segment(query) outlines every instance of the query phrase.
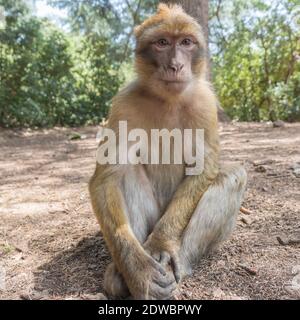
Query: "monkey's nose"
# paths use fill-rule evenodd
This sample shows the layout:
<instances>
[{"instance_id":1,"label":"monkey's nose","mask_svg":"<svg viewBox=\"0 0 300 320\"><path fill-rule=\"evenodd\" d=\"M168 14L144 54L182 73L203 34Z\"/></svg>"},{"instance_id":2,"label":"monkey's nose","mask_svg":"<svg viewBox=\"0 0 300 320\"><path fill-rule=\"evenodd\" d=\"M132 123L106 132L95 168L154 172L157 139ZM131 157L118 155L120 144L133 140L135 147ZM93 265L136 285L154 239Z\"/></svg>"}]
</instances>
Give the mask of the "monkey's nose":
<instances>
[{"instance_id":1,"label":"monkey's nose","mask_svg":"<svg viewBox=\"0 0 300 320\"><path fill-rule=\"evenodd\" d=\"M173 63L169 65L169 69L173 71L174 73L178 73L179 72L183 69L184 65L180 63Z\"/></svg>"}]
</instances>

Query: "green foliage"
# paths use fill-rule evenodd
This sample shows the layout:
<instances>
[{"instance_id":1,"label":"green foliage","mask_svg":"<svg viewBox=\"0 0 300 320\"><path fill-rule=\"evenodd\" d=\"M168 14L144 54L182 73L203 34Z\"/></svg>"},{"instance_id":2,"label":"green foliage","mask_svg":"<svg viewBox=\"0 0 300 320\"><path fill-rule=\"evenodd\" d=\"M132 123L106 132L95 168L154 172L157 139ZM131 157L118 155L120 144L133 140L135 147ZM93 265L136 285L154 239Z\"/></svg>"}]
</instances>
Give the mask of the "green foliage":
<instances>
[{"instance_id":1,"label":"green foliage","mask_svg":"<svg viewBox=\"0 0 300 320\"><path fill-rule=\"evenodd\" d=\"M48 3L55 7L62 9L66 9L68 13L67 21L73 32L86 35L95 34L110 39L113 46L114 56L118 61L123 61L132 58L133 48L134 47L133 34L134 27L139 24L148 16L155 11L159 0L149 0L145 1L141 0L86 0L82 1L66 0L48 0Z\"/></svg>"},{"instance_id":2,"label":"green foliage","mask_svg":"<svg viewBox=\"0 0 300 320\"><path fill-rule=\"evenodd\" d=\"M217 15L211 22L211 39L214 44L212 48L213 56L213 75L216 88L222 105L230 116L239 120L246 121L274 120L279 119L294 121L300 120L300 63L299 21L296 17L300 14L299 8L294 1L266 1L254 0L245 2L236 0L234 1L227 1L222 5L218 7L219 1L215 4L214 9L218 9Z\"/></svg>"},{"instance_id":3,"label":"green foliage","mask_svg":"<svg viewBox=\"0 0 300 320\"><path fill-rule=\"evenodd\" d=\"M84 37L68 37L46 20L42 20L32 16L28 12L22 1L17 1L15 7L11 6L11 1L0 0L0 5L4 6L7 17L5 29L0 31L0 126L28 126L81 125L87 123L97 123L107 114L109 102L118 89L121 80L118 74L118 65L106 54L109 49L110 44L107 40L98 36Z\"/></svg>"},{"instance_id":4,"label":"green foliage","mask_svg":"<svg viewBox=\"0 0 300 320\"><path fill-rule=\"evenodd\" d=\"M111 100L124 80L130 80L133 76L132 60L134 44L133 33L134 27L155 10L158 0L145 1L137 0L88 0L82 1L60 0L47 0L51 5L67 10L68 14L66 28L59 28L47 20L34 17L23 0L0 0L0 6L5 8L6 28L0 27L0 126L10 127L67 125L72 126L98 123L108 112ZM291 121L300 120L300 9L298 0L210 0L210 50L212 58L212 76L222 106L232 118L245 121L256 121L281 119Z\"/></svg>"},{"instance_id":5,"label":"green foliage","mask_svg":"<svg viewBox=\"0 0 300 320\"><path fill-rule=\"evenodd\" d=\"M82 38L79 44L75 50L75 55L74 60L75 64L72 70L76 81L76 88L71 118L75 122L70 124L78 125L84 123L94 124L100 122L108 113L112 98L118 90L123 78L121 72L119 72L120 67L120 63L115 60L113 55L107 54L111 50L109 41L102 38L95 34ZM79 38L77 37L72 41L76 44L75 40Z\"/></svg>"}]
</instances>

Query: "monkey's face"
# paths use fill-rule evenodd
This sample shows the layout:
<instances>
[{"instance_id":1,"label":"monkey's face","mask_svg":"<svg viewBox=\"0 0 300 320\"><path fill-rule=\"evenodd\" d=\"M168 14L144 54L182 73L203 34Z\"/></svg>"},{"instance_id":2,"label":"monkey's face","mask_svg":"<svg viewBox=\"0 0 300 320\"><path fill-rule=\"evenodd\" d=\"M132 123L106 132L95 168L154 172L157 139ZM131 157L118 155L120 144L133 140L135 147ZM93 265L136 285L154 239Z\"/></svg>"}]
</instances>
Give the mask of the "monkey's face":
<instances>
[{"instance_id":1,"label":"monkey's face","mask_svg":"<svg viewBox=\"0 0 300 320\"><path fill-rule=\"evenodd\" d=\"M206 45L204 37L201 28L192 17L188 16L179 6L167 6L163 4L159 6L158 13L148 19L142 24L136 28L135 33L137 39L136 54L136 69L139 76L146 84L157 92L166 91L172 94L182 92L196 78L204 76L205 72L206 61L205 57Z\"/></svg>"},{"instance_id":2,"label":"monkey's face","mask_svg":"<svg viewBox=\"0 0 300 320\"><path fill-rule=\"evenodd\" d=\"M205 63L204 54L205 50L193 34L173 34L168 32L163 33L157 32L143 49L137 52L136 63L138 73L144 77L146 77L148 83L150 82L155 85L160 87L160 89L165 89L169 92L178 93L182 92L194 79L200 76L203 71L203 67Z\"/></svg>"},{"instance_id":3,"label":"monkey's face","mask_svg":"<svg viewBox=\"0 0 300 320\"><path fill-rule=\"evenodd\" d=\"M199 50L199 45L196 40L192 35L187 35L173 36L169 34L161 34L154 38L148 49L148 63L154 65L152 77L168 89L172 91L182 91L193 79L192 65Z\"/></svg>"}]
</instances>

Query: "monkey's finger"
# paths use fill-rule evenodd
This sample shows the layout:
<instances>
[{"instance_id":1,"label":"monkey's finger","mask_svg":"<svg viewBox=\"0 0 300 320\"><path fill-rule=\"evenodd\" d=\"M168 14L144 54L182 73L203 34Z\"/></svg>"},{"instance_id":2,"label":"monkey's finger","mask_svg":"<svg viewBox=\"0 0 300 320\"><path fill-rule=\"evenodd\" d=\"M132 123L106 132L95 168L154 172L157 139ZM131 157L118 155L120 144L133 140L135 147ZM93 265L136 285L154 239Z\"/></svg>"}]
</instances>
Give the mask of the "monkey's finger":
<instances>
[{"instance_id":1,"label":"monkey's finger","mask_svg":"<svg viewBox=\"0 0 300 320\"><path fill-rule=\"evenodd\" d=\"M177 255L173 255L171 258L171 262L175 278L177 283L179 283L181 279L180 261L179 257Z\"/></svg>"},{"instance_id":2,"label":"monkey's finger","mask_svg":"<svg viewBox=\"0 0 300 320\"><path fill-rule=\"evenodd\" d=\"M175 277L174 276L172 272L169 272L166 276L162 277L159 275L153 277L153 282L159 285L160 287L165 288L169 287L171 285L176 285Z\"/></svg>"},{"instance_id":3,"label":"monkey's finger","mask_svg":"<svg viewBox=\"0 0 300 320\"><path fill-rule=\"evenodd\" d=\"M158 252L152 252L148 249L146 248L145 250L148 255L149 255L158 262L160 262L160 253Z\"/></svg>"},{"instance_id":4,"label":"monkey's finger","mask_svg":"<svg viewBox=\"0 0 300 320\"><path fill-rule=\"evenodd\" d=\"M171 257L169 253L165 251L163 251L162 253L161 251L160 258L160 262L163 266L167 266L171 259Z\"/></svg>"},{"instance_id":5,"label":"monkey's finger","mask_svg":"<svg viewBox=\"0 0 300 320\"><path fill-rule=\"evenodd\" d=\"M152 254L152 257L158 262L160 262L161 258L161 256L159 252L156 252Z\"/></svg>"},{"instance_id":6,"label":"monkey's finger","mask_svg":"<svg viewBox=\"0 0 300 320\"><path fill-rule=\"evenodd\" d=\"M157 272L153 273L152 280L155 283L164 288L168 287L169 286L174 284L175 285L177 284L175 278L174 274L170 269L165 276L163 276Z\"/></svg>"},{"instance_id":7,"label":"monkey's finger","mask_svg":"<svg viewBox=\"0 0 300 320\"><path fill-rule=\"evenodd\" d=\"M151 263L150 263L152 267L158 271L164 276L166 276L166 271L164 267L158 262L153 258L151 256Z\"/></svg>"}]
</instances>

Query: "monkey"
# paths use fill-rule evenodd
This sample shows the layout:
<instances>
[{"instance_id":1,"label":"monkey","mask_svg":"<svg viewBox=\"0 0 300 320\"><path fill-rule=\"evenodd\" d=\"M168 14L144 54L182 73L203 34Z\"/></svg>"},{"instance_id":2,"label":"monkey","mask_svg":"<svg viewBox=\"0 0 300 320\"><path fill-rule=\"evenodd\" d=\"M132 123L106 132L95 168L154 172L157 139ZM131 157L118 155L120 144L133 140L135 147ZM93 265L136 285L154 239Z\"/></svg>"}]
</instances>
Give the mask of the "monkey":
<instances>
[{"instance_id":1,"label":"monkey","mask_svg":"<svg viewBox=\"0 0 300 320\"><path fill-rule=\"evenodd\" d=\"M215 248L230 235L233 230L246 187L247 175L242 165L225 165L220 162L220 147L217 114L217 99L211 84L206 80L207 50L201 26L178 5L159 4L157 12L135 28L136 45L135 52L135 66L137 78L118 93L113 99L107 126L116 133L117 140L120 141L119 122L126 121L129 129L142 128L148 133L153 129L195 129L200 128L204 130L204 161L202 173L193 175L186 175L187 164L166 164L162 163L154 164L96 164L96 169L89 183L89 190L92 206L113 261L107 268L104 277L104 288L109 297L124 298L131 296L135 299L170 299L183 278L191 274L194 267L203 256ZM196 147L193 138L191 143L194 151Z\"/></svg>"}]
</instances>

